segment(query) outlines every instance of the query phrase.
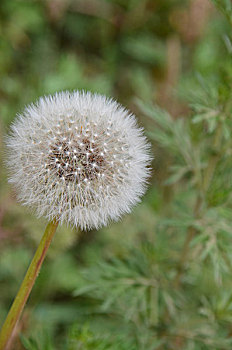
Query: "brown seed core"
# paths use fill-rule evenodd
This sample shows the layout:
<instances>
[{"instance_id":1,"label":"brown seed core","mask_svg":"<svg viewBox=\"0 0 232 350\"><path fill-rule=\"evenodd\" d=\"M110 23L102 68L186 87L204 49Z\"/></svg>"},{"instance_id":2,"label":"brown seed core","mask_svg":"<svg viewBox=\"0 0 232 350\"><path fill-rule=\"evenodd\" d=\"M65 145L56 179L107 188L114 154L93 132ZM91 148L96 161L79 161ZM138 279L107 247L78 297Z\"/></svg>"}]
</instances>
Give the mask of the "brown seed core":
<instances>
[{"instance_id":1,"label":"brown seed core","mask_svg":"<svg viewBox=\"0 0 232 350\"><path fill-rule=\"evenodd\" d=\"M97 142L91 142L88 137L84 137L79 139L79 141L69 141L69 142L61 140L55 142L50 148L48 159L48 163L47 167L51 170L56 173L57 177L67 182L72 182L81 183L84 181L90 181L96 179L103 171L105 165L104 152L100 148Z\"/></svg>"}]
</instances>

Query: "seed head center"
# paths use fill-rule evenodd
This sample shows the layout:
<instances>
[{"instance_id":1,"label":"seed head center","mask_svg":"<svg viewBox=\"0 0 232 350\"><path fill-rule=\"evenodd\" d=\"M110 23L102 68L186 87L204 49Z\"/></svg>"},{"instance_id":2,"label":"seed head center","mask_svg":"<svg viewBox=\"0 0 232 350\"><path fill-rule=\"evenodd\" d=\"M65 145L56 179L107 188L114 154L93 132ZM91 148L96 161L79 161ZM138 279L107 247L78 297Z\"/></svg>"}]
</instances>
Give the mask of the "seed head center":
<instances>
[{"instance_id":1,"label":"seed head center","mask_svg":"<svg viewBox=\"0 0 232 350\"><path fill-rule=\"evenodd\" d=\"M56 140L50 147L47 165L47 168L54 173L60 179L66 182L73 182L79 184L88 182L96 179L103 170L105 163L104 155L104 151L96 141L93 143L91 139L87 136L81 135L77 140L65 138L61 138Z\"/></svg>"}]
</instances>

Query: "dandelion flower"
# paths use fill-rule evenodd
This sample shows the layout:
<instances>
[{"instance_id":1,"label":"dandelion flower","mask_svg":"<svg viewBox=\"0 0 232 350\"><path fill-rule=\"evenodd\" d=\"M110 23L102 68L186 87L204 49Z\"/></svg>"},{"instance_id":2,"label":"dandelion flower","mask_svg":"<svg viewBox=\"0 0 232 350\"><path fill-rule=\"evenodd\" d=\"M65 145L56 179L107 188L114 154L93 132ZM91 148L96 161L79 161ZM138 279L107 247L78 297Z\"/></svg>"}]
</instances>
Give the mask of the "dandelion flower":
<instances>
[{"instance_id":1,"label":"dandelion flower","mask_svg":"<svg viewBox=\"0 0 232 350\"><path fill-rule=\"evenodd\" d=\"M11 128L11 132L7 139L8 156L7 164L10 171L10 181L16 188L19 200L24 204L34 209L38 216L44 216L50 220L55 219L73 226L78 226L82 229L98 228L107 224L109 220L117 220L122 214L130 211L132 206L137 203L144 192L149 174L150 153L148 144L141 128L138 127L134 115L129 112L116 102L101 95L82 92L62 92L54 95L41 98L34 104L27 106L22 114L18 115Z\"/></svg>"}]
</instances>

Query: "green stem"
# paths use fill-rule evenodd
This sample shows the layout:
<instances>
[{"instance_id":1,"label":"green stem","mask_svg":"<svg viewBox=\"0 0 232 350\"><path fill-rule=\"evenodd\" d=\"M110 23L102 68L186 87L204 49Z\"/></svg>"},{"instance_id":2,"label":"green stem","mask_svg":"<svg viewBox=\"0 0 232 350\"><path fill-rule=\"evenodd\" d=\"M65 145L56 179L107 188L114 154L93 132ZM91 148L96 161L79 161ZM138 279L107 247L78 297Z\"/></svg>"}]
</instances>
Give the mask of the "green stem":
<instances>
[{"instance_id":1,"label":"green stem","mask_svg":"<svg viewBox=\"0 0 232 350\"><path fill-rule=\"evenodd\" d=\"M189 250L189 246L196 233L196 229L192 226L189 226L187 232L186 238L184 243L180 257L176 276L174 280L174 284L177 289L180 285L180 281L183 271L185 263L185 262L187 258ZM202 197L200 194L197 198L195 205L194 212L194 218L196 219L199 217L201 208L202 206Z\"/></svg>"},{"instance_id":2,"label":"green stem","mask_svg":"<svg viewBox=\"0 0 232 350\"><path fill-rule=\"evenodd\" d=\"M46 229L35 254L19 290L12 305L7 317L4 323L0 332L0 350L5 350L8 342L12 338L12 334L17 323L20 317L31 291L39 272L49 247L58 225L58 222L54 220L47 225Z\"/></svg>"}]
</instances>

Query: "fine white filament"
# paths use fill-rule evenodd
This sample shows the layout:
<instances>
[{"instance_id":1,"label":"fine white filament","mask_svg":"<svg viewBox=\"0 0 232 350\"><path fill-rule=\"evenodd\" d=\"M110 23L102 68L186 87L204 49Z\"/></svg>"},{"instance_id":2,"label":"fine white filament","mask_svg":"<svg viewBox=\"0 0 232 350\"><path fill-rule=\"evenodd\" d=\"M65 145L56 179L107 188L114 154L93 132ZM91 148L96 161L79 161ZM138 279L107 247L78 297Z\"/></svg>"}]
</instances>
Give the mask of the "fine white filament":
<instances>
[{"instance_id":1,"label":"fine white filament","mask_svg":"<svg viewBox=\"0 0 232 350\"><path fill-rule=\"evenodd\" d=\"M116 220L124 213L130 211L132 206L139 201L146 188L147 179L150 173L149 166L151 158L148 144L141 128L138 128L135 117L116 102L101 95L82 92L64 92L38 99L37 103L29 105L22 114L18 115L11 128L11 132L6 141L8 151L7 158L7 164L10 171L10 180L14 185L17 191L19 200L35 210L38 216L44 216L50 220L55 219L83 229L97 228L108 223L109 219Z\"/></svg>"}]
</instances>

